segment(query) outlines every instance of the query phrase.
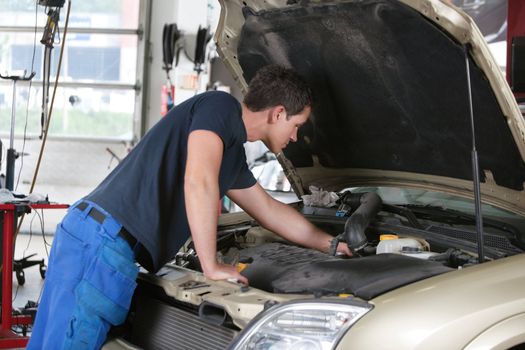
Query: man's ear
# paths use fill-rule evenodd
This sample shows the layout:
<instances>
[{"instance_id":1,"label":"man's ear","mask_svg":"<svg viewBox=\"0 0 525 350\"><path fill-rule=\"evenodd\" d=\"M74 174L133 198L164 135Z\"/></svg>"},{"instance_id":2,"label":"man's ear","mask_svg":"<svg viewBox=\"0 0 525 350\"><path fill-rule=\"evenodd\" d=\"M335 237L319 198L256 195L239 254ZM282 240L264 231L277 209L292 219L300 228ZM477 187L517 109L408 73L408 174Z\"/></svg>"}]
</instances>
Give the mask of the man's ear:
<instances>
[{"instance_id":1,"label":"man's ear","mask_svg":"<svg viewBox=\"0 0 525 350\"><path fill-rule=\"evenodd\" d=\"M286 115L284 106L280 105L279 105L269 109L269 114L268 119L269 117L269 123L275 123L281 119L282 118L286 118Z\"/></svg>"}]
</instances>

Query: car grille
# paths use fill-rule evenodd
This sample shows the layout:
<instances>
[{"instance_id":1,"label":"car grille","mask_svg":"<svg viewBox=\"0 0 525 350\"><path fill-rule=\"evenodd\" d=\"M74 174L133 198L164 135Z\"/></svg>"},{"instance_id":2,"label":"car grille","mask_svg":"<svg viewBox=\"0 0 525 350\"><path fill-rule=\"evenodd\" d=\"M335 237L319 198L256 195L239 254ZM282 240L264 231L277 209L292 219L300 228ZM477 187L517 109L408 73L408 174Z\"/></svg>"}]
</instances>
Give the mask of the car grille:
<instances>
[{"instance_id":1,"label":"car grille","mask_svg":"<svg viewBox=\"0 0 525 350\"><path fill-rule=\"evenodd\" d=\"M173 350L206 349L225 349L238 333L238 332L224 327L210 324L203 321L197 316L191 313L177 308L155 299L144 297L141 301L135 312L132 329L132 343L144 348L156 350L167 349Z\"/></svg>"}]
</instances>

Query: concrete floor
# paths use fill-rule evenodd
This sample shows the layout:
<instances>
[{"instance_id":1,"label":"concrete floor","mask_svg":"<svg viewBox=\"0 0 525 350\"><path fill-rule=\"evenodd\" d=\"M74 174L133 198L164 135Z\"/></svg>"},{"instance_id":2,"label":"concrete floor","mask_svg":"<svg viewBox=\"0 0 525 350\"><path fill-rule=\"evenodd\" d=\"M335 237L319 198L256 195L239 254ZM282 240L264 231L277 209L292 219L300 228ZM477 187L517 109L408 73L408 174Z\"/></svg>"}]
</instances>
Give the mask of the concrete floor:
<instances>
[{"instance_id":1,"label":"concrete floor","mask_svg":"<svg viewBox=\"0 0 525 350\"><path fill-rule=\"evenodd\" d=\"M13 309L22 309L29 301L38 302L45 281L41 277L39 269L39 265L35 265L24 270L25 276L25 283L20 286L14 273L12 279L13 280L12 295ZM37 233L33 232L32 234L26 233L20 233L16 241L15 252L15 259L19 259L35 253L37 254L29 259L33 260L39 260L43 259L47 266L49 248L44 242L44 238L41 233ZM53 236L45 236L45 240L47 244L51 244Z\"/></svg>"},{"instance_id":2,"label":"concrete floor","mask_svg":"<svg viewBox=\"0 0 525 350\"><path fill-rule=\"evenodd\" d=\"M44 282L40 275L39 266L37 265L28 268L24 270L25 274L25 283L20 287L14 273L13 276L13 308L23 308L29 300L38 302ZM44 259L45 264L47 265L48 255L47 257L50 247L45 246L44 239L41 233L35 233L34 231L32 235L23 233L19 234L16 242L15 251L15 259L19 259L26 256L36 253L36 256L32 257L31 260L39 260ZM45 236L45 239L48 244L52 244L53 236Z\"/></svg>"}]
</instances>

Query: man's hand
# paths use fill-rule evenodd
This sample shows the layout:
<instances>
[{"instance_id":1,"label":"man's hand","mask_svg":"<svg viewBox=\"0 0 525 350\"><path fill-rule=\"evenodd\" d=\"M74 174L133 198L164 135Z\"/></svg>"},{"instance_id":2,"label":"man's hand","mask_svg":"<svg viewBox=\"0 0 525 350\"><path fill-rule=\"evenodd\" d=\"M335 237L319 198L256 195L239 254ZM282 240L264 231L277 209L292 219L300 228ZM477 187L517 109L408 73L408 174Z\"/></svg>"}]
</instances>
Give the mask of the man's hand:
<instances>
[{"instance_id":1,"label":"man's hand","mask_svg":"<svg viewBox=\"0 0 525 350\"><path fill-rule=\"evenodd\" d=\"M204 275L208 278L215 280L228 280L232 279L236 280L240 283L248 285L248 279L240 274L237 270L235 266L224 264L213 264L215 265L204 271Z\"/></svg>"},{"instance_id":2,"label":"man's hand","mask_svg":"<svg viewBox=\"0 0 525 350\"><path fill-rule=\"evenodd\" d=\"M348 245L347 244L343 242L339 242L338 246L337 247L337 252L342 253L348 256L353 256L353 254L348 247Z\"/></svg>"},{"instance_id":3,"label":"man's hand","mask_svg":"<svg viewBox=\"0 0 525 350\"><path fill-rule=\"evenodd\" d=\"M219 136L211 131L203 130L195 130L188 137L188 152L184 184L186 211L193 241L203 270L207 277L216 280L232 278L247 282L246 278L242 276L231 266L218 264L216 258L217 203L219 199L219 185L218 180L223 150L223 143Z\"/></svg>"},{"instance_id":4,"label":"man's hand","mask_svg":"<svg viewBox=\"0 0 525 350\"><path fill-rule=\"evenodd\" d=\"M228 191L228 197L243 208L246 212L257 220L262 226L288 240L306 247L316 249L323 252L328 253L330 249L330 245L334 237L319 229L309 222L293 208L274 199L265 192L259 184L246 189L237 189ZM352 257L352 253L345 243L339 243L336 251Z\"/></svg>"}]
</instances>

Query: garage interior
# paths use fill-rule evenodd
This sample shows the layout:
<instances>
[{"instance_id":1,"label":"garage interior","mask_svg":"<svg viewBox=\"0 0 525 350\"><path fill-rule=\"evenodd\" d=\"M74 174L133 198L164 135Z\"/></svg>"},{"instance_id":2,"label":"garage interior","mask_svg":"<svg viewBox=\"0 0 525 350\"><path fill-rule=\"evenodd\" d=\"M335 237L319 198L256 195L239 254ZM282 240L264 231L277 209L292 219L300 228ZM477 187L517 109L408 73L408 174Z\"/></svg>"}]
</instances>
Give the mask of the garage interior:
<instances>
[{"instance_id":1,"label":"garage interior","mask_svg":"<svg viewBox=\"0 0 525 350\"><path fill-rule=\"evenodd\" d=\"M214 36L220 19L222 1L214 0L78 0L5 0L0 15L0 142L0 210L3 203L3 236L13 237L12 244L3 245L2 253L3 261L12 261L12 282L2 284L2 321L11 323L2 325L0 348L24 348L31 334L32 324L42 293L48 259L56 227L72 205L96 188L169 110L198 94L212 90L228 92L241 103L243 96L241 88L219 56ZM507 20L508 13L525 15L523 1L442 0L460 8L473 18L487 42L498 68L509 81L514 76L515 95L523 114L525 110L525 81L523 71L512 71L512 59L525 59L524 41L513 52ZM245 144L247 162L256 179L272 197L285 203L301 201L284 175L281 165L261 141ZM226 197L221 202L222 213L243 211ZM525 37L525 26L521 25L514 34L521 40ZM311 1L288 1L292 5L307 6ZM246 74L252 77L254 72L248 63ZM24 203L20 209L12 204ZM515 21L525 21L522 16Z\"/></svg>"}]
</instances>

